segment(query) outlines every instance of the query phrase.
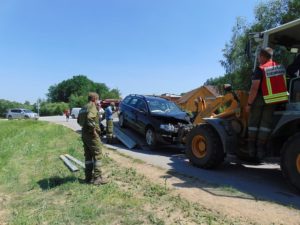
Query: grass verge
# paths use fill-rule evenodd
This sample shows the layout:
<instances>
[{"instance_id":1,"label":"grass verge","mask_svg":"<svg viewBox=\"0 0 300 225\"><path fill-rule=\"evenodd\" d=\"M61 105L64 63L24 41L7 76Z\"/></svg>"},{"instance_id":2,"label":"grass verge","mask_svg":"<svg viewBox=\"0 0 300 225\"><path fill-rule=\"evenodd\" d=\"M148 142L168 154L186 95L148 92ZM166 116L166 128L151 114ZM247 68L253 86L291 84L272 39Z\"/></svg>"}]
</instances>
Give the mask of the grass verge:
<instances>
[{"instance_id":1,"label":"grass verge","mask_svg":"<svg viewBox=\"0 0 300 225\"><path fill-rule=\"evenodd\" d=\"M70 173L59 159L59 154L68 153L83 161L82 145L79 135L65 127L38 121L0 121L0 223L15 224L124 224L132 225L137 224L229 224L233 223L216 213L199 205L191 203L178 196L173 195L171 190L166 187L152 183L133 168L123 168L106 155L103 160L104 168L109 174L110 183L100 187L83 184L84 172Z\"/></svg>"}]
</instances>

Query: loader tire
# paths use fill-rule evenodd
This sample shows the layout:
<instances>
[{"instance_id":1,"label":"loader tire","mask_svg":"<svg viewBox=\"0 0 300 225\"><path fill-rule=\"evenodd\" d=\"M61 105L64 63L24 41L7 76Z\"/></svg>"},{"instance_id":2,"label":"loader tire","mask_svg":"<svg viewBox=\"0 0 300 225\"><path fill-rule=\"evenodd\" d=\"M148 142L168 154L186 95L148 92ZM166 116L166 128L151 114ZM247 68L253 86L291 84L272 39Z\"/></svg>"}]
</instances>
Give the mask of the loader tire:
<instances>
[{"instance_id":1,"label":"loader tire","mask_svg":"<svg viewBox=\"0 0 300 225\"><path fill-rule=\"evenodd\" d=\"M281 156L281 168L283 175L292 186L294 186L300 193L300 147L299 149L300 143L300 132L298 132L287 140L284 145L282 149Z\"/></svg>"},{"instance_id":2,"label":"loader tire","mask_svg":"<svg viewBox=\"0 0 300 225\"><path fill-rule=\"evenodd\" d=\"M220 165L224 160L225 156L220 138L217 133L210 125L206 124L202 124L193 128L189 134L187 138L186 154L191 163L196 166L206 169L211 169L216 167Z\"/></svg>"}]
</instances>

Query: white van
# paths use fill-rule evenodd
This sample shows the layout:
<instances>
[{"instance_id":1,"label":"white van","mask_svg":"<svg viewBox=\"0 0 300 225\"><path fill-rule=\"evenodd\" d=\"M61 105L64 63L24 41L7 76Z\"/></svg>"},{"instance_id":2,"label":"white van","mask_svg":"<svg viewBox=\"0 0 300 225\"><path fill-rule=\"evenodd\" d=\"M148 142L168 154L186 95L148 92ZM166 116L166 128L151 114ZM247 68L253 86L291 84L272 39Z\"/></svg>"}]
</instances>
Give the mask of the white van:
<instances>
[{"instance_id":1,"label":"white van","mask_svg":"<svg viewBox=\"0 0 300 225\"><path fill-rule=\"evenodd\" d=\"M71 116L74 120L75 119L78 117L79 111L82 109L80 108L72 108L71 111Z\"/></svg>"}]
</instances>

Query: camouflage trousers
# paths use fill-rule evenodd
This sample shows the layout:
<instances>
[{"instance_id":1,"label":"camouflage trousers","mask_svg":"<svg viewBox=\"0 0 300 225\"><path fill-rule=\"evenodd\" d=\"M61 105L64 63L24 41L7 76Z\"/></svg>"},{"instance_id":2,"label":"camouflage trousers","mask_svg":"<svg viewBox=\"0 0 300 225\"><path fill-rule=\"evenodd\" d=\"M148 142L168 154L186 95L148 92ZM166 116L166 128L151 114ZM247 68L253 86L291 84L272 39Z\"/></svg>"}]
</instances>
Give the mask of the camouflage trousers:
<instances>
[{"instance_id":1,"label":"camouflage trousers","mask_svg":"<svg viewBox=\"0 0 300 225\"><path fill-rule=\"evenodd\" d=\"M93 170L94 172L94 178L96 178L102 176L101 164L102 154L102 145L100 139L100 138L97 134L96 138L93 133L83 131L82 135L82 139L84 147L85 165L86 169L85 170L86 179L89 180L92 178Z\"/></svg>"},{"instance_id":2,"label":"camouflage trousers","mask_svg":"<svg viewBox=\"0 0 300 225\"><path fill-rule=\"evenodd\" d=\"M107 120L107 124L106 131L107 138L110 138L110 140L113 136L113 120Z\"/></svg>"}]
</instances>

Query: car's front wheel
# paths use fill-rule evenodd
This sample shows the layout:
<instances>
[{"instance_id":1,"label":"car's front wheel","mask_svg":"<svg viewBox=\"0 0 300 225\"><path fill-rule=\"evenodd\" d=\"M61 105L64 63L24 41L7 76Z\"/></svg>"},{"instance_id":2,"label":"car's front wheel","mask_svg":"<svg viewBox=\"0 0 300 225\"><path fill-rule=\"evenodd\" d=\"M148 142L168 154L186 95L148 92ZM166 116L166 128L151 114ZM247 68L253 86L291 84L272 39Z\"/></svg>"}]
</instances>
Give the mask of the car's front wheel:
<instances>
[{"instance_id":1,"label":"car's front wheel","mask_svg":"<svg viewBox=\"0 0 300 225\"><path fill-rule=\"evenodd\" d=\"M8 117L9 120L12 120L12 116L10 114Z\"/></svg>"},{"instance_id":2,"label":"car's front wheel","mask_svg":"<svg viewBox=\"0 0 300 225\"><path fill-rule=\"evenodd\" d=\"M157 139L156 134L153 128L150 127L146 129L145 137L147 145L151 147L153 147L157 145Z\"/></svg>"}]
</instances>

